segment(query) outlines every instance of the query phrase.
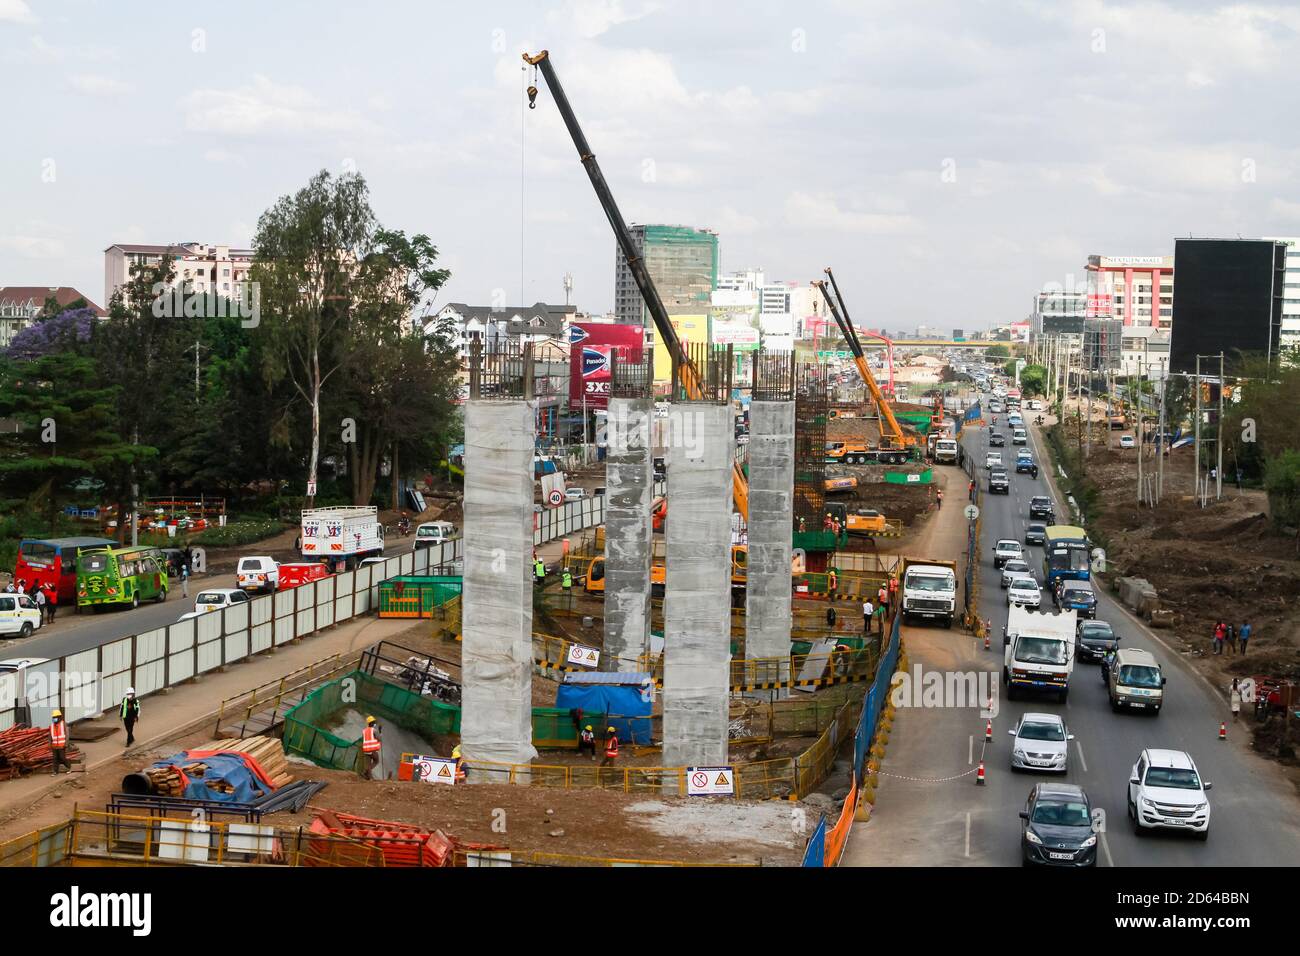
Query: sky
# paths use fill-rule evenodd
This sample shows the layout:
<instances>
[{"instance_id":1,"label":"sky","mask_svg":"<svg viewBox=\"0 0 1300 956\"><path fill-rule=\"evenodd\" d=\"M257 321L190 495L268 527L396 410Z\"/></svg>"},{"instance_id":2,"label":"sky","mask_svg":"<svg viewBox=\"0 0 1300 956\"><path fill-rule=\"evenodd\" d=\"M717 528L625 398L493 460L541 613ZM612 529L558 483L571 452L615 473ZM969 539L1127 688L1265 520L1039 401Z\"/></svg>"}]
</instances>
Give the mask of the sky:
<instances>
[{"instance_id":1,"label":"sky","mask_svg":"<svg viewBox=\"0 0 1300 956\"><path fill-rule=\"evenodd\" d=\"M1292 3L1108 2L1101 0L742 0L563 0L559 2L228 2L196 8L89 0L0 0L0 94L7 133L0 155L0 285L72 285L97 302L103 298L103 249L114 242L251 244L261 213L321 169L364 174L378 219L387 227L431 236L452 275L436 304L564 302L563 275L572 273L577 308L602 313L613 306L615 241L543 81L535 110L527 110L522 52L546 48L627 222L681 223L718 230L723 271L762 267L772 279L807 282L831 264L858 324L889 328L980 328L1025 318L1038 288L1081 283L1087 255L1172 255L1175 236L1300 236L1300 5Z\"/></svg>"}]
</instances>

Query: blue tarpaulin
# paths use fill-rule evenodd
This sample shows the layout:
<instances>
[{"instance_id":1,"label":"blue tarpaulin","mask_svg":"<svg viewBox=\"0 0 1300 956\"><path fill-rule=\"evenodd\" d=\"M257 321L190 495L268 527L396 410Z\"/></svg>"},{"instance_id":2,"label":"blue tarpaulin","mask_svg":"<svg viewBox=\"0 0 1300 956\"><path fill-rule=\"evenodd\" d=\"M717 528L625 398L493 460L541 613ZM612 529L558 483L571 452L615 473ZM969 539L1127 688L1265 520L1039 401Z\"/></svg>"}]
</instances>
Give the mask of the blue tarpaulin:
<instances>
[{"instance_id":1,"label":"blue tarpaulin","mask_svg":"<svg viewBox=\"0 0 1300 956\"><path fill-rule=\"evenodd\" d=\"M191 757L188 752L181 752L166 759L155 762L153 768L176 767L187 776L188 782L182 794L186 798L238 803L252 803L273 792L274 788L258 778L239 755L234 753L205 754L200 757ZM224 792L207 786L208 782L221 781L233 788L232 792ZM187 768L201 763L206 769L201 777Z\"/></svg>"},{"instance_id":2,"label":"blue tarpaulin","mask_svg":"<svg viewBox=\"0 0 1300 956\"><path fill-rule=\"evenodd\" d=\"M635 683L564 683L557 688L556 707L564 709L581 708L585 716L598 717L604 725L596 729L598 737L604 732L606 727L613 726L622 741L644 744L650 743L652 739L651 715L653 704L651 695L644 692L639 680ZM619 679L640 678L647 675L591 674L568 675L572 677L593 678L597 677Z\"/></svg>"}]
</instances>

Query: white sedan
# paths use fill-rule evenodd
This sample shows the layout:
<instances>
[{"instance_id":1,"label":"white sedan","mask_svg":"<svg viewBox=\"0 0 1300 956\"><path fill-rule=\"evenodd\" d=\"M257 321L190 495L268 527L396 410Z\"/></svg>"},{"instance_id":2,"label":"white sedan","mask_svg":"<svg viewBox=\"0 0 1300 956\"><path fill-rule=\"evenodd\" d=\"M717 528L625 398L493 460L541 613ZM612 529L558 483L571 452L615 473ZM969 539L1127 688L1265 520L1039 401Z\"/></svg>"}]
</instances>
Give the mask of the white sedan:
<instances>
[{"instance_id":1,"label":"white sedan","mask_svg":"<svg viewBox=\"0 0 1300 956\"><path fill-rule=\"evenodd\" d=\"M1039 608L1041 603L1041 594L1038 584L1031 576L1018 576L1013 578L1008 588L1007 599L1008 606L1019 605L1031 608Z\"/></svg>"},{"instance_id":2,"label":"white sedan","mask_svg":"<svg viewBox=\"0 0 1300 956\"><path fill-rule=\"evenodd\" d=\"M1003 564L1000 585L1002 589L1007 589L1015 577L1034 577L1027 562L1021 558L1007 559Z\"/></svg>"},{"instance_id":3,"label":"white sedan","mask_svg":"<svg viewBox=\"0 0 1300 956\"><path fill-rule=\"evenodd\" d=\"M1065 773L1068 768L1068 741L1073 739L1058 715L1046 713L1026 713L1021 718L1017 727L1007 732L1014 737L1011 763L1012 769L1032 769Z\"/></svg>"},{"instance_id":4,"label":"white sedan","mask_svg":"<svg viewBox=\"0 0 1300 956\"><path fill-rule=\"evenodd\" d=\"M1131 435L1125 435L1120 437L1119 442L1119 447L1123 449L1130 449L1135 447L1135 438Z\"/></svg>"}]
</instances>

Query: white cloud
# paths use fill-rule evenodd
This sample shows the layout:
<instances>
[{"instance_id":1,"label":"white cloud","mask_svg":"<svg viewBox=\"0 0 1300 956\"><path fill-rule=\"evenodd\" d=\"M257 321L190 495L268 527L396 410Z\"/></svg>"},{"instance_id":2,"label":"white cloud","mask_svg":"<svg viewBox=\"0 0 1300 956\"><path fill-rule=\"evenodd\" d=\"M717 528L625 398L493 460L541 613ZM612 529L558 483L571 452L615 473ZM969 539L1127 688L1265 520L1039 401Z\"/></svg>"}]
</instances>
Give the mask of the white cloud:
<instances>
[{"instance_id":1,"label":"white cloud","mask_svg":"<svg viewBox=\"0 0 1300 956\"><path fill-rule=\"evenodd\" d=\"M661 7L659 3L651 2L640 4L637 10L630 9L622 0L567 0L562 8L549 14L548 19L553 25L572 28L581 38L592 39L605 33L613 26L636 21L658 11Z\"/></svg>"},{"instance_id":2,"label":"white cloud","mask_svg":"<svg viewBox=\"0 0 1300 956\"><path fill-rule=\"evenodd\" d=\"M233 165L243 167L247 165L247 161L243 155L225 150L216 148L204 150L203 159L206 161L217 164Z\"/></svg>"},{"instance_id":3,"label":"white cloud","mask_svg":"<svg viewBox=\"0 0 1300 956\"><path fill-rule=\"evenodd\" d=\"M713 217L714 226L721 235L750 235L755 233L760 225L760 221L755 217L740 212L730 205L722 206L721 212Z\"/></svg>"},{"instance_id":4,"label":"white cloud","mask_svg":"<svg viewBox=\"0 0 1300 956\"><path fill-rule=\"evenodd\" d=\"M318 132L337 133L345 132L362 133L374 131L371 124L353 111L334 108L323 104L313 95L301 87L277 85L265 76L256 75L251 85L230 89L198 89L183 99L186 128L191 131L246 136Z\"/></svg>"},{"instance_id":5,"label":"white cloud","mask_svg":"<svg viewBox=\"0 0 1300 956\"><path fill-rule=\"evenodd\" d=\"M74 74L68 79L74 89L83 94L95 96L111 96L124 94L131 91L130 85L114 78L96 74Z\"/></svg>"},{"instance_id":6,"label":"white cloud","mask_svg":"<svg viewBox=\"0 0 1300 956\"><path fill-rule=\"evenodd\" d=\"M0 0L0 22L25 23L33 23L37 20L30 8L24 0Z\"/></svg>"},{"instance_id":7,"label":"white cloud","mask_svg":"<svg viewBox=\"0 0 1300 956\"><path fill-rule=\"evenodd\" d=\"M1269 207L1269 214L1275 218L1291 220L1293 222L1300 222L1300 202L1291 201L1278 198L1273 198Z\"/></svg>"},{"instance_id":8,"label":"white cloud","mask_svg":"<svg viewBox=\"0 0 1300 956\"><path fill-rule=\"evenodd\" d=\"M783 206L787 224L801 229L884 234L897 234L913 231L917 224L911 216L891 213L875 213L843 210L832 197L826 194L811 194L796 190L788 195Z\"/></svg>"},{"instance_id":9,"label":"white cloud","mask_svg":"<svg viewBox=\"0 0 1300 956\"><path fill-rule=\"evenodd\" d=\"M12 236L0 236L0 249L24 258L35 259L59 259L65 255L65 246L60 240L22 235Z\"/></svg>"}]
</instances>

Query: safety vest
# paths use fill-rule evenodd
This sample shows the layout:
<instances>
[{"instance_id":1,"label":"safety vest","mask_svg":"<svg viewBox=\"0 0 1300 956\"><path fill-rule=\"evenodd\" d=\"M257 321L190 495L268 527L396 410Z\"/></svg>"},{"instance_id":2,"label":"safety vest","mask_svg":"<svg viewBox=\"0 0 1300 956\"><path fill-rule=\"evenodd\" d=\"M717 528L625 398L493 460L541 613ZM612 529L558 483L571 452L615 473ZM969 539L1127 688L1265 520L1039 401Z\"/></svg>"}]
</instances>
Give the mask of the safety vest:
<instances>
[{"instance_id":1,"label":"safety vest","mask_svg":"<svg viewBox=\"0 0 1300 956\"><path fill-rule=\"evenodd\" d=\"M619 752L619 741L616 734L611 736L607 739L605 753L607 757L616 758Z\"/></svg>"},{"instance_id":2,"label":"safety vest","mask_svg":"<svg viewBox=\"0 0 1300 956\"><path fill-rule=\"evenodd\" d=\"M584 743L590 743L594 744L594 733L589 731L583 730L580 735L581 741Z\"/></svg>"},{"instance_id":3,"label":"safety vest","mask_svg":"<svg viewBox=\"0 0 1300 956\"><path fill-rule=\"evenodd\" d=\"M375 727L372 725L366 727L363 732L363 740L362 749L364 753L373 753L378 752L381 748L381 742Z\"/></svg>"},{"instance_id":4,"label":"safety vest","mask_svg":"<svg viewBox=\"0 0 1300 956\"><path fill-rule=\"evenodd\" d=\"M889 579L888 588L890 594L896 593L898 585L897 579L892 577Z\"/></svg>"},{"instance_id":5,"label":"safety vest","mask_svg":"<svg viewBox=\"0 0 1300 956\"><path fill-rule=\"evenodd\" d=\"M834 571L830 571L828 575L828 588L831 590L835 590L837 586L837 576Z\"/></svg>"},{"instance_id":6,"label":"safety vest","mask_svg":"<svg viewBox=\"0 0 1300 956\"><path fill-rule=\"evenodd\" d=\"M563 572L562 579L562 588L567 590L571 588L572 582L572 574L567 570Z\"/></svg>"},{"instance_id":7,"label":"safety vest","mask_svg":"<svg viewBox=\"0 0 1300 956\"><path fill-rule=\"evenodd\" d=\"M61 720L51 724L50 729L51 746L54 748L63 748L67 746L68 738L66 724Z\"/></svg>"},{"instance_id":8,"label":"safety vest","mask_svg":"<svg viewBox=\"0 0 1300 956\"><path fill-rule=\"evenodd\" d=\"M125 720L130 712L138 718L140 711L140 706L137 698L124 697L120 709L120 715L121 719Z\"/></svg>"},{"instance_id":9,"label":"safety vest","mask_svg":"<svg viewBox=\"0 0 1300 956\"><path fill-rule=\"evenodd\" d=\"M540 559L535 562L534 570L536 578L543 578L545 574L545 567L543 562Z\"/></svg>"}]
</instances>

